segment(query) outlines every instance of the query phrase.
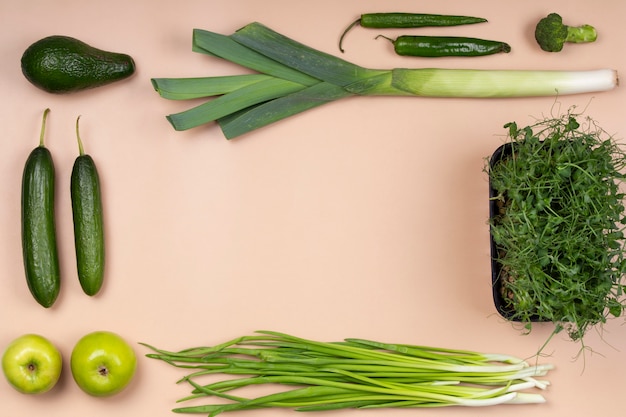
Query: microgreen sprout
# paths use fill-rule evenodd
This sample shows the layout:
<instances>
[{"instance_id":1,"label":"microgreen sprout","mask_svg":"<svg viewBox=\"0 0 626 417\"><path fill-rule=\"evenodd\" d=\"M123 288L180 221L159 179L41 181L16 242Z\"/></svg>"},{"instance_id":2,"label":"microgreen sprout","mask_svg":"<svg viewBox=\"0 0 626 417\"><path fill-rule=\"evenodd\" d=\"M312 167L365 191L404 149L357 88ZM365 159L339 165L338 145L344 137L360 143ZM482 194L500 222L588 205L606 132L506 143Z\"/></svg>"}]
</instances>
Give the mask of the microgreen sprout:
<instances>
[{"instance_id":1,"label":"microgreen sprout","mask_svg":"<svg viewBox=\"0 0 626 417\"><path fill-rule=\"evenodd\" d=\"M525 329L530 330L533 322L551 322L555 325L553 335L565 329L571 340L580 341L584 347L583 337L591 327L604 324L608 318L621 316L625 306L623 277L626 267L623 251L626 220L621 185L626 165L626 155L616 140L588 116L581 125L581 116L572 109L562 116L546 118L522 129L514 122L506 124L510 141L506 143L510 152L504 154L497 160L491 160L487 168L493 197L499 208L490 221L491 236L497 248L496 263L499 267L497 284L511 319L525 324Z\"/></svg>"}]
</instances>

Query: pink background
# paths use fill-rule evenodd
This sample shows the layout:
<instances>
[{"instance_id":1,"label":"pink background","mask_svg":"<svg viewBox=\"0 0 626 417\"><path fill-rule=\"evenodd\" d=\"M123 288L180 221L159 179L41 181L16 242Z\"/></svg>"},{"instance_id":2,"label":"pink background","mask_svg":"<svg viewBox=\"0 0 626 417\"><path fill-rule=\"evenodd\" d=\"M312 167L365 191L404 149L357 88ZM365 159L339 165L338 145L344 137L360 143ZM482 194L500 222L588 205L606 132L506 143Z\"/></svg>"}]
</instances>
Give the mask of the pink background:
<instances>
[{"instance_id":1,"label":"pink background","mask_svg":"<svg viewBox=\"0 0 626 417\"><path fill-rule=\"evenodd\" d=\"M504 123L530 124L538 117L577 106L622 141L626 132L624 87L605 93L552 98L474 100L405 98L352 98L329 104L232 141L225 140L216 125L175 133L163 116L190 107L191 103L161 100L151 87L150 77L228 75L244 71L237 66L191 52L191 29L200 28L227 34L254 20L316 48L336 55L338 35L360 13L394 11L466 14L486 17L489 23L461 28L427 29L430 34L455 34L509 41L513 49L509 55L431 60L393 56L389 43L372 40L381 31L357 28L346 38L344 59L372 68L438 66L447 68L574 69L612 68L626 73L626 37L623 30L626 3L618 0L423 2L408 1L319 0L307 3L290 0L80 1L1 0L0 5L0 77L2 84L0 151L0 269L0 350L21 333L37 332L57 343L67 361L76 340L92 330L114 330L133 344L139 357L137 377L123 394L106 400L85 396L73 382L66 362L60 384L39 398L21 395L0 379L0 416L171 416L175 401L189 391L174 383L184 373L142 356L148 352L136 342L145 342L170 349L213 344L263 328L328 341L352 337L531 356L549 335L552 327L539 325L527 336L497 315L491 298L486 174L482 173L485 158L504 141ZM559 335L548 347L544 361L556 364L544 405L473 409L345 411L326 415L408 415L526 416L617 415L626 385L626 329L622 318L589 333L585 343L594 351L575 361L580 346ZM53 308L47 310L36 304L26 288L21 257L19 207L21 174L26 157L38 142L42 111L50 107L46 140L57 166L57 229L63 279L61 294ZM74 95L56 96L37 90L22 77L18 60L28 44L51 34L70 35L103 49L129 53L138 63L135 77L111 86ZM103 186L108 261L104 290L94 299L83 294L76 278L69 189L70 171L77 152L73 125L79 114L84 145L97 162ZM557 10L572 24L593 23L599 30L599 40L593 45L568 46L561 54L542 53L533 40L533 26L540 17ZM289 410L258 410L249 415L267 416L294 415ZM389 30L386 35L395 36L409 31Z\"/></svg>"}]
</instances>

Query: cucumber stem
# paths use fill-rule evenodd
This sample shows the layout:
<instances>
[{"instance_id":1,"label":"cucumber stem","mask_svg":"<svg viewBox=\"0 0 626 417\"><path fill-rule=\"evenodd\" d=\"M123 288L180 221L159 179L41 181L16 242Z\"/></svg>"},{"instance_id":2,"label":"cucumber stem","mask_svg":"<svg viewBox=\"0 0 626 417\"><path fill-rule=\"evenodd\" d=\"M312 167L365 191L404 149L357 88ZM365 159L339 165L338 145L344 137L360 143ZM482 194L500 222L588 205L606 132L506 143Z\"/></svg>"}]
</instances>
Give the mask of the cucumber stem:
<instances>
[{"instance_id":1,"label":"cucumber stem","mask_svg":"<svg viewBox=\"0 0 626 417\"><path fill-rule=\"evenodd\" d=\"M40 135L40 139L39 146L44 147L44 143L45 129L47 117L50 110L51 109L47 108L44 111L43 115L42 124Z\"/></svg>"},{"instance_id":2,"label":"cucumber stem","mask_svg":"<svg viewBox=\"0 0 626 417\"><path fill-rule=\"evenodd\" d=\"M84 150L82 141L80 137L79 130L79 126L80 114L77 118L76 123L76 133L79 150L79 155L82 156L84 155Z\"/></svg>"}]
</instances>

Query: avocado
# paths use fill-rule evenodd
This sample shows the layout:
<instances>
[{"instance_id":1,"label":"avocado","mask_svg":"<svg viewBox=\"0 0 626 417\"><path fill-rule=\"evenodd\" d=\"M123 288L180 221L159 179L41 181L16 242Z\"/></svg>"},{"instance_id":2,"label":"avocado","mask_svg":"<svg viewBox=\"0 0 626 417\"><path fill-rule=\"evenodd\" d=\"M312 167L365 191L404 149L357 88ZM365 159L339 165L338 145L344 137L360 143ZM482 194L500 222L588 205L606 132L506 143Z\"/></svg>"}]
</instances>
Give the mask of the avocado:
<instances>
[{"instance_id":1,"label":"avocado","mask_svg":"<svg viewBox=\"0 0 626 417\"><path fill-rule=\"evenodd\" d=\"M51 93L64 94L102 86L130 77L135 71L135 64L133 58L127 54L105 51L91 46L77 39L66 36L55 35L43 38L29 46L22 55L21 66L24 75L34 86Z\"/></svg>"}]
</instances>

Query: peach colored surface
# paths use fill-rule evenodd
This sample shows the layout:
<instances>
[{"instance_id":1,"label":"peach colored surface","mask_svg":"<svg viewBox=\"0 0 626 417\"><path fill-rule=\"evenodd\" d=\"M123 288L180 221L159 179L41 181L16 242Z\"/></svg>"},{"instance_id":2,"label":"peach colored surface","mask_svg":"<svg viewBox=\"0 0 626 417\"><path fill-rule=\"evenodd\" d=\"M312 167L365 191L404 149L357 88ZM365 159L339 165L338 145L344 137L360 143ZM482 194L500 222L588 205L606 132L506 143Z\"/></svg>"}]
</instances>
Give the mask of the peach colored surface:
<instances>
[{"instance_id":1,"label":"peach colored surface","mask_svg":"<svg viewBox=\"0 0 626 417\"><path fill-rule=\"evenodd\" d=\"M615 0L425 2L403 1L184 0L19 1L0 0L0 76L2 84L0 151L0 326L0 349L22 333L37 332L57 343L67 362L75 341L92 330L113 330L132 342L139 357L138 372L131 386L121 395L107 399L89 398L75 386L66 361L61 381L54 390L38 398L21 395L0 379L0 416L170 416L176 400L189 390L174 383L184 373L146 358L140 341L171 349L218 343L263 328L327 341L355 337L531 356L552 330L539 325L526 337L497 315L491 299L486 175L482 172L485 158L503 141L504 123L528 124L541 115L577 106L622 140L626 134L626 90L622 87L608 93L551 98L475 100L402 98L353 98L326 105L229 142L214 125L176 133L163 117L191 105L163 100L151 89L150 77L227 75L242 72L240 67L191 52L191 29L201 28L228 34L254 19L318 49L337 55L337 38L347 23L363 12L404 11L479 15L490 23L453 29L431 29L429 33L467 35L508 41L514 50L508 55L431 61L393 56L388 43L372 39L380 32L356 27L346 40L344 58L368 67L424 66L529 69L589 69L607 67L626 73L626 38L623 30L626 2ZM343 411L326 415L379 416L526 416L621 415L619 402L626 389L626 328L619 318L586 338L592 351L574 361L580 347L559 335L549 346L546 360L555 364L545 405L471 409ZM21 256L19 208L21 175L25 159L38 140L42 110L51 108L46 139L57 166L57 228L63 278L61 296L49 311L37 305L26 288ZM138 66L134 77L118 84L74 95L56 96L39 91L23 78L18 61L28 44L53 33L74 36L97 47L132 54ZM95 299L83 295L76 278L69 189L70 171L77 152L73 125L79 114L84 145L98 164L103 185L108 261L104 289ZM542 53L533 41L534 22L552 10L561 12L570 22L595 24L601 33L596 44L566 47L561 54ZM288 410L256 410L246 416L295 416ZM394 36L407 31L387 31Z\"/></svg>"}]
</instances>

